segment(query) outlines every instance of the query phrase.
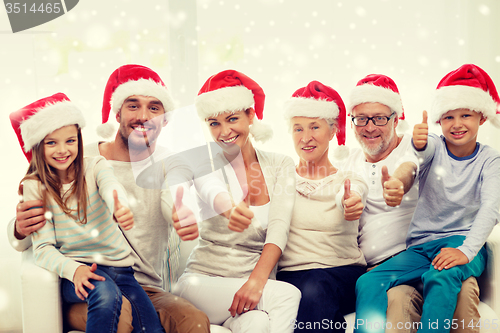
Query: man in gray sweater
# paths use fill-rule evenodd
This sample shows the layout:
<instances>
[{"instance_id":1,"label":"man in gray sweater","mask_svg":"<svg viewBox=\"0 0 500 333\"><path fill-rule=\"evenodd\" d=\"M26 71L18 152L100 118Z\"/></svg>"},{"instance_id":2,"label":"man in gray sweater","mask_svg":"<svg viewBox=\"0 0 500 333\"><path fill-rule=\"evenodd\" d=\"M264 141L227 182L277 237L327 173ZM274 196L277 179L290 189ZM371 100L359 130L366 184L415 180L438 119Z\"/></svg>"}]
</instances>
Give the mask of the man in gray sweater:
<instances>
[{"instance_id":1,"label":"man in gray sweater","mask_svg":"<svg viewBox=\"0 0 500 333\"><path fill-rule=\"evenodd\" d=\"M395 127L405 127L403 107L397 86L392 79L384 75L371 74L359 81L351 94L348 106L352 119L355 135L363 149L352 152L343 165L343 169L354 171L362 175L368 183L369 188L365 208L359 223L358 243L366 259L368 270L391 258L406 249L406 234L418 200L418 187L414 181L418 173L418 161L411 148L411 134L398 135ZM387 321L395 332L416 332L420 321L423 298L413 286L401 285L388 290ZM467 323L472 320L476 322L480 319L477 307L479 303L479 289L475 278L470 278L464 282L458 301L454 317ZM470 328L460 328L460 332L475 332Z\"/></svg>"},{"instance_id":2,"label":"man in gray sweater","mask_svg":"<svg viewBox=\"0 0 500 333\"><path fill-rule=\"evenodd\" d=\"M103 155L113 167L117 178L127 191L134 215L135 225L133 229L124 233L130 245L139 258L134 265L135 277L147 293L156 309L166 332L193 333L210 332L210 324L207 316L187 301L168 292L176 278L176 267L178 263L178 236L171 232L173 224L177 230L177 234L184 240L194 239L199 235L194 216L180 201L176 203L177 212L173 207L173 200L167 188L145 188L137 185L134 174L137 165L155 155L156 139L167 122L166 113L175 109L169 93L157 73L146 67L137 65L125 65L117 69L109 79L104 93L103 110L103 119L106 123L97 128L103 138L112 135L115 129L108 120L112 111L120 125L113 141L90 144L85 147L85 156ZM43 208L33 208L41 205L40 201L28 201L18 204L16 218L8 225L8 233L11 243L16 250L23 251L31 245L31 234L46 224ZM70 307L67 317L74 329L85 330L86 314L86 303ZM167 177L170 173L190 181L192 177L191 170L174 158L166 161L163 170ZM125 332L131 328L129 324L123 325L123 322L131 322L130 310L124 309L125 315L120 317L121 329Z\"/></svg>"}]
</instances>

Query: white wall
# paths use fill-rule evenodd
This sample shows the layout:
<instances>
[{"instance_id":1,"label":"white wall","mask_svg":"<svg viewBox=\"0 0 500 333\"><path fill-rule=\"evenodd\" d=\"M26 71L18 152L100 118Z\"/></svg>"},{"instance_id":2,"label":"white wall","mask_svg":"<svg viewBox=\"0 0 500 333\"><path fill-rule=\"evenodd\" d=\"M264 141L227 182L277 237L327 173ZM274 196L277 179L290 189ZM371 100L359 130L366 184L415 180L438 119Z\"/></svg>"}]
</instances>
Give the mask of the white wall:
<instances>
[{"instance_id":1,"label":"white wall","mask_svg":"<svg viewBox=\"0 0 500 333\"><path fill-rule=\"evenodd\" d=\"M419 1L377 0L343 1L319 0L310 1L296 0L177 0L173 1L159 0L83 0L65 16L22 33L11 34L6 12L0 9L0 120L0 150L4 156L0 169L1 230L5 230L7 222L14 214L17 185L28 167L8 120L8 114L37 99L59 91L66 93L85 113L88 123L83 135L87 143L98 139L93 130L99 122L104 85L110 73L124 63L138 63L151 67L161 75L181 106L191 103L199 88L208 77L224 69L232 68L243 72L261 84L267 94L264 120L274 125L275 137L263 147L268 150L295 154L282 118L282 104L295 90L315 79L335 88L345 98L358 80L370 73L382 73L391 76L399 86L407 118L411 125L420 120L422 110L429 107L432 92L442 76L464 63L473 62L486 70L500 88L500 2L493 0L423 0ZM21 321L18 277L20 256L8 246L5 231L0 233L0 333L18 329ZM486 123L481 130L479 140L500 149L499 130ZM357 146L352 133L348 130L348 145Z\"/></svg>"}]
</instances>

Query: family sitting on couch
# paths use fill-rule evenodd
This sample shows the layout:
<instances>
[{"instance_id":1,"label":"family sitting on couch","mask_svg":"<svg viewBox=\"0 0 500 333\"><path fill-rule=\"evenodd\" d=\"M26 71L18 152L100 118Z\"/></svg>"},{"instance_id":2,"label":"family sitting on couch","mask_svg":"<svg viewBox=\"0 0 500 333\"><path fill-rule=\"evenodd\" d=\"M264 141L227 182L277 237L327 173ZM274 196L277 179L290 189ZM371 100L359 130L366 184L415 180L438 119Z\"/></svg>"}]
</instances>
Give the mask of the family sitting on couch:
<instances>
[{"instance_id":1,"label":"family sitting on couch","mask_svg":"<svg viewBox=\"0 0 500 333\"><path fill-rule=\"evenodd\" d=\"M285 104L284 114L299 161L295 166L291 157L255 149L251 139L263 142L271 137L271 128L262 122L265 94L252 78L230 69L211 76L201 89L194 103L201 120L205 122L220 151L212 154L213 164L223 166L202 180L192 171L197 167L181 159L171 159L160 168L164 179L181 179L178 186L141 187L135 180L133 168L160 154L156 141L175 104L159 75L143 65L124 65L111 74L104 93L102 136L115 134L115 140L82 146L81 128L85 125L82 113L61 93L34 102L11 115L11 121L30 165L20 188L24 198L8 228L9 239L16 250L23 251L33 245L35 263L63 277L62 290L67 321L71 328L96 333L105 326L112 332L210 332L210 324L221 325L235 332L345 332L345 315L356 311L355 332L414 331L450 332L444 323L454 318L463 323L472 323L451 330L457 332L477 332L479 293L477 280L486 266L485 241L499 218L500 154L493 149L476 141L479 128L487 119L500 128L500 99L490 76L478 66L468 64L448 74L439 82L429 118L442 127L442 137L428 132L426 110L411 134L398 134L396 130L407 126L399 91L392 78L374 73L358 81L346 105L335 90L315 80L297 90ZM183 241L199 239L189 258L183 275L169 286L169 278L164 255L177 245L171 234L172 226ZM196 224L195 214L183 201L183 196L190 196L189 183L195 187L202 221ZM347 115L362 150L349 151L345 145ZM339 162L334 166L329 158L329 143L336 136L338 145L333 153ZM407 322L418 323L410 329L396 324ZM120 124L116 134L113 129L112 117ZM437 321L441 324L432 328L424 324Z\"/></svg>"}]
</instances>

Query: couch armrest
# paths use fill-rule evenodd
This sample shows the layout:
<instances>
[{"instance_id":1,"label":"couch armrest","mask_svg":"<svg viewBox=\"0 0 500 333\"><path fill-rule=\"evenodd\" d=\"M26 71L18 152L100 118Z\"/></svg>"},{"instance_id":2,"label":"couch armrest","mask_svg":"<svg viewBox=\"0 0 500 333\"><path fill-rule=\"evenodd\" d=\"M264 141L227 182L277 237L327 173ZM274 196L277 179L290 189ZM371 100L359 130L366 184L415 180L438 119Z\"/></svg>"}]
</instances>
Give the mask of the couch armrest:
<instances>
[{"instance_id":1,"label":"couch armrest","mask_svg":"<svg viewBox=\"0 0 500 333\"><path fill-rule=\"evenodd\" d=\"M62 310L62 303L60 293L60 279L57 275L38 266L34 263L32 247L22 253L21 277L22 293L22 301L23 333L62 333L63 329Z\"/></svg>"},{"instance_id":2,"label":"couch armrest","mask_svg":"<svg viewBox=\"0 0 500 333\"><path fill-rule=\"evenodd\" d=\"M496 225L493 229L486 243L486 246L488 257L486 269L478 280L480 288L480 297L482 301L490 306L500 318L500 286L498 285L500 282L500 225Z\"/></svg>"}]
</instances>

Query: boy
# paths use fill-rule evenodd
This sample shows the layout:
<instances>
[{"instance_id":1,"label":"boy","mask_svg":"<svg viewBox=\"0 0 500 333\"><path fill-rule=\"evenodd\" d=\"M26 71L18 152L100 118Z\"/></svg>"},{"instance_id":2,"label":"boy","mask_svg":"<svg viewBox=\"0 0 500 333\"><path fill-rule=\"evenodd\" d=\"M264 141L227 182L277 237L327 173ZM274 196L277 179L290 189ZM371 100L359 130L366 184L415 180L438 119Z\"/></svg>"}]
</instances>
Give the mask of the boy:
<instances>
[{"instance_id":1,"label":"boy","mask_svg":"<svg viewBox=\"0 0 500 333\"><path fill-rule=\"evenodd\" d=\"M452 319L456 304L456 298L463 281L471 276L478 277L484 269L486 261L486 251L483 246L493 227L499 219L500 195L498 191L500 184L500 154L491 148L476 142L479 127L489 118L496 127L500 127L500 116L496 113L500 100L494 85L488 74L475 65L465 65L443 77L438 86L432 110L433 120L441 125L443 135L439 137L433 134L428 135L427 112L423 111L423 123L415 126L413 134L413 145L420 160L419 187L419 200L407 234L407 250L359 278L356 288L357 299L356 310L357 319L355 332L384 332L387 303L386 291L396 285L422 280L424 287L424 304L419 332L449 332L452 325ZM466 327L470 323L457 323Z\"/></svg>"}]
</instances>

